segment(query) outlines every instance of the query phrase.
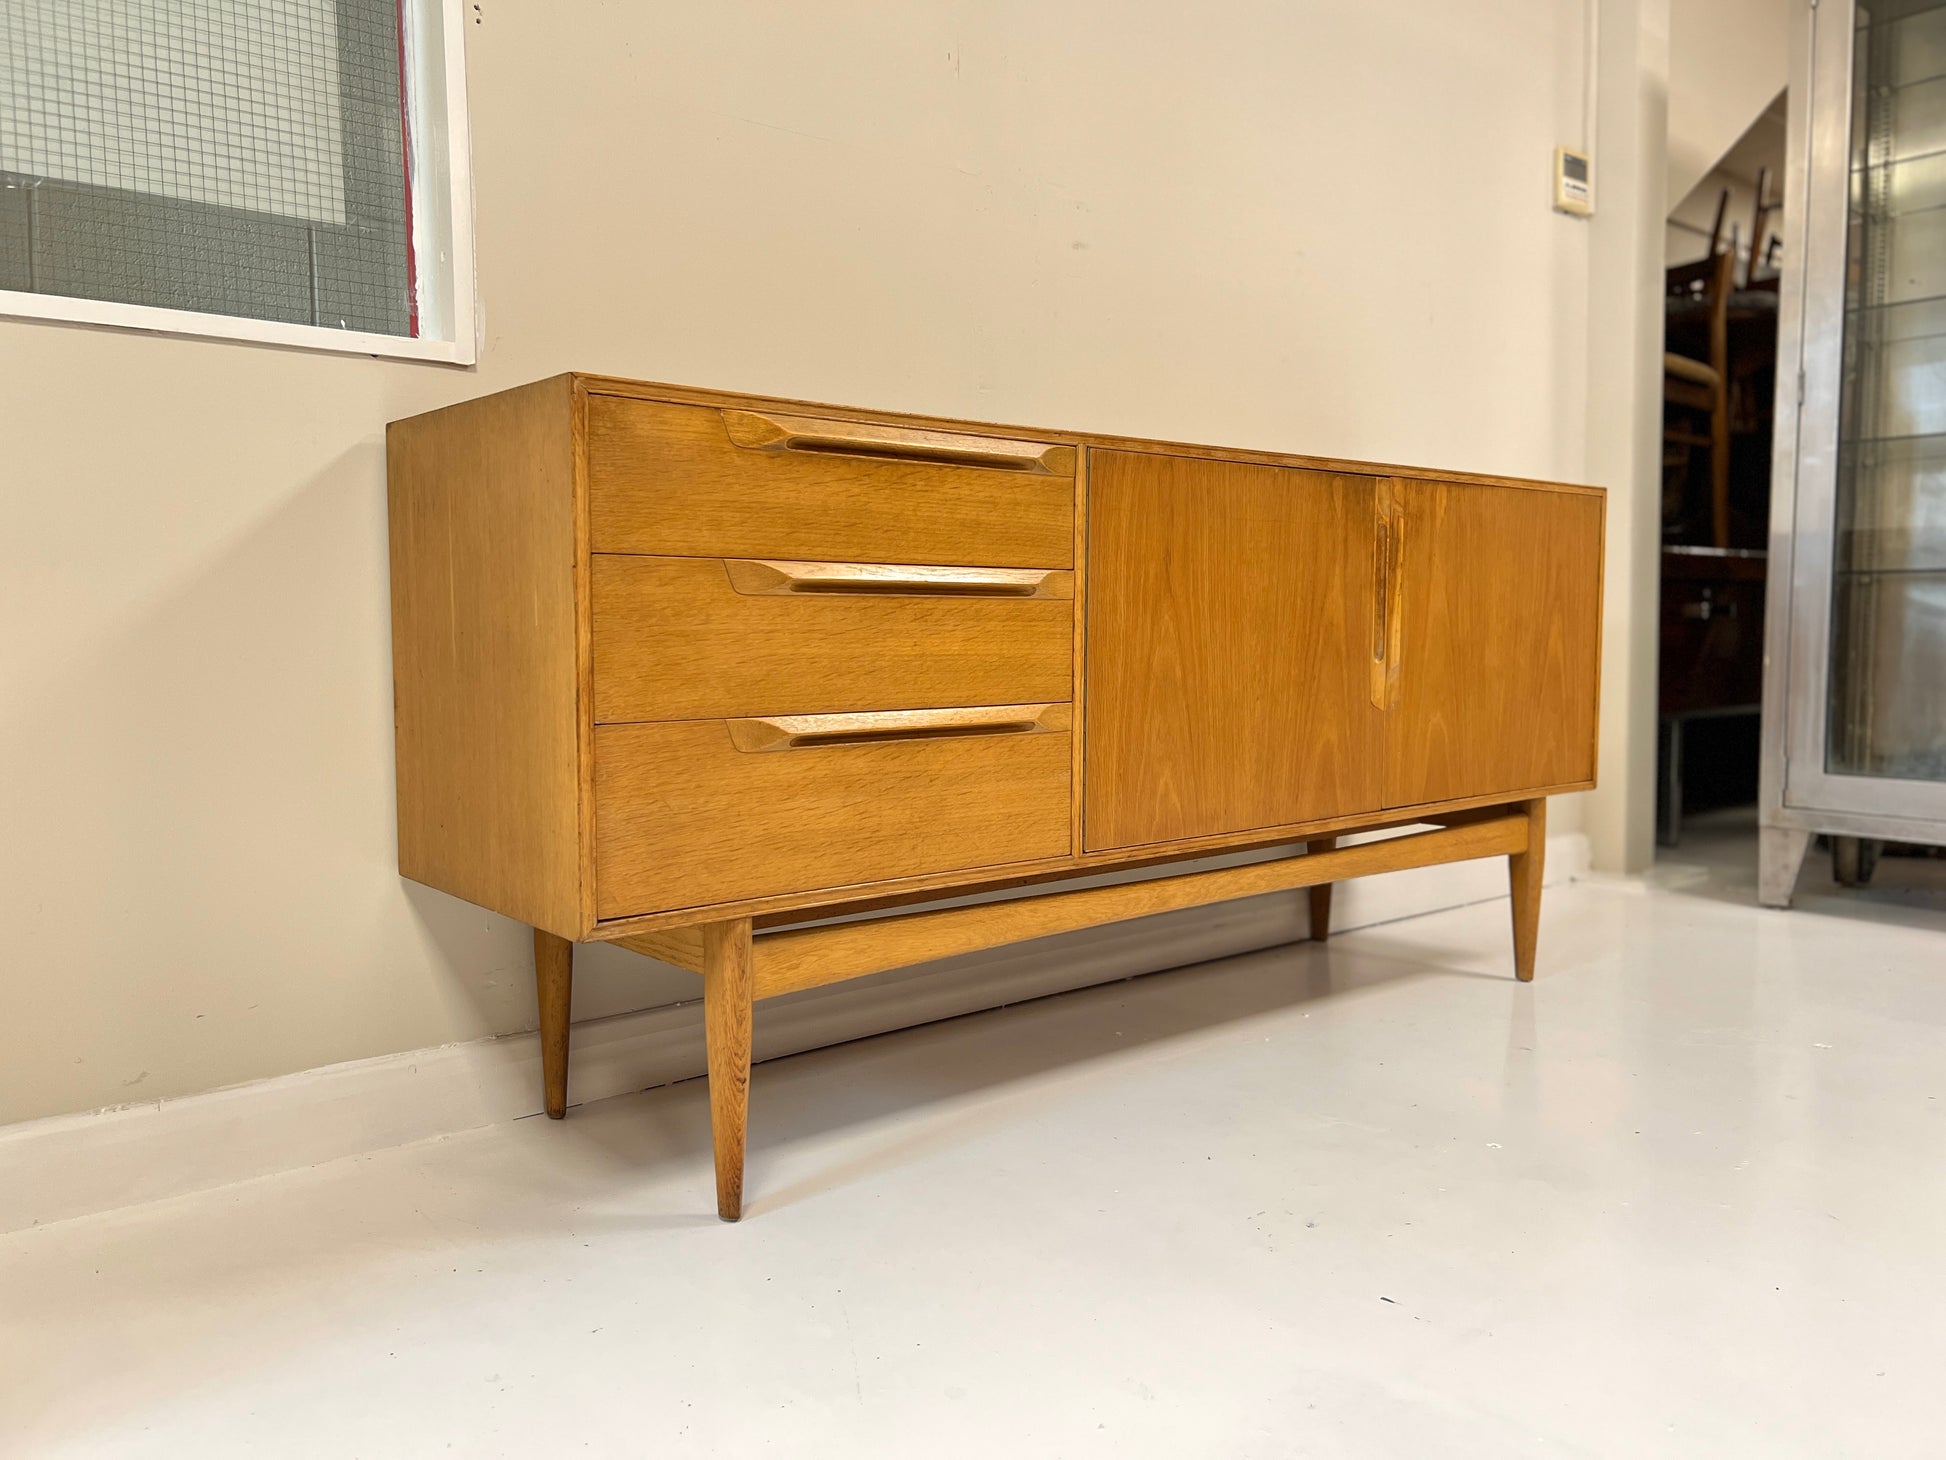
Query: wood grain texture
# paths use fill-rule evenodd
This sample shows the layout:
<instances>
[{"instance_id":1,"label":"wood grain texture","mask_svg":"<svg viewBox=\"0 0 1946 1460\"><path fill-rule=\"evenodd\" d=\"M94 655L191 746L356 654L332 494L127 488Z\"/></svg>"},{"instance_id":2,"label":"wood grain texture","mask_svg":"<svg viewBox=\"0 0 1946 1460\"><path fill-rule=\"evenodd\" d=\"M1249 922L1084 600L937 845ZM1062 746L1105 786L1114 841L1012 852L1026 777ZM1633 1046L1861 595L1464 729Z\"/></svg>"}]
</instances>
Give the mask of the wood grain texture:
<instances>
[{"instance_id":1,"label":"wood grain texture","mask_svg":"<svg viewBox=\"0 0 1946 1460\"><path fill-rule=\"evenodd\" d=\"M1310 938L1315 941L1327 941L1329 937L1332 900L1332 884L1327 881L1314 884L1309 888L1309 918ZM1337 845L1337 838L1325 837L1306 841L1305 846L1307 855L1316 855L1332 851Z\"/></svg>"},{"instance_id":2,"label":"wood grain texture","mask_svg":"<svg viewBox=\"0 0 1946 1460\"><path fill-rule=\"evenodd\" d=\"M1519 813L1472 822L1456 827L1366 843L1317 854L1139 882L766 935L756 942L756 996L762 998L1002 944L1184 908L1381 872L1512 853L1527 847L1529 817Z\"/></svg>"},{"instance_id":3,"label":"wood grain texture","mask_svg":"<svg viewBox=\"0 0 1946 1460\"><path fill-rule=\"evenodd\" d=\"M596 777L589 448L597 410L656 402L723 420L723 410L789 415L1059 446L1083 445L1070 486L1077 499L1088 493L1089 454L1116 454L1250 465L1384 470L1304 457L949 421L589 377L563 378L447 409L394 427L394 543L399 630L401 682L420 679L414 661L443 676L454 702L434 714L440 733L428 734L424 708L438 700L415 687L400 689L401 865L408 874L565 936L614 938L694 922L698 914L765 918L910 900L971 887L1013 884L1236 848L1283 845L1361 828L1418 811L1431 814L1591 786L1593 758L1553 784L1438 796L1424 786L1390 797L1394 808L1312 815L1290 810L1272 824L1083 852L1085 797L1071 794L1068 845L1050 854L978 868L952 866L854 881L836 869L814 886L649 912L605 916L597 895ZM945 569L1014 566L1073 577L1073 592L1086 597L1088 518L1070 504L1063 562L1006 565L958 551L943 563L907 555L885 565ZM1035 473L925 461L887 461L782 449L734 447L725 428L714 449L827 465L1026 480ZM405 480L428 461L458 505L455 520L407 524ZM1580 498L1600 516L1599 491L1479 476L1452 476L1468 486L1500 487L1539 503ZM568 591L518 604L519 561L544 565L544 585L562 541L568 541ZM738 561L868 566L878 554L782 554L737 548ZM455 668L494 635L506 635L516 653L493 652L479 674ZM1085 736L1070 735L1070 787L1083 784ZM1074 664L1088 660L1087 625L1071 613ZM570 652L529 654L536 634L550 634ZM1068 693L1085 712L1088 684L1070 671ZM429 548L445 561L426 572L418 555Z\"/></svg>"},{"instance_id":4,"label":"wood grain texture","mask_svg":"<svg viewBox=\"0 0 1946 1460\"><path fill-rule=\"evenodd\" d=\"M673 966L700 973L704 967L704 941L701 926L687 926L636 934L614 940L618 945Z\"/></svg>"},{"instance_id":5,"label":"wood grain texture","mask_svg":"<svg viewBox=\"0 0 1946 1460\"><path fill-rule=\"evenodd\" d=\"M1405 510L1393 479L1385 478L1375 482L1374 521L1375 526L1373 615L1370 675L1370 701L1373 706L1388 712L1396 708L1399 698L1405 616L1403 609L1403 558L1408 525Z\"/></svg>"},{"instance_id":6,"label":"wood grain texture","mask_svg":"<svg viewBox=\"0 0 1946 1460\"><path fill-rule=\"evenodd\" d=\"M590 401L589 462L592 538L594 551L696 556L1066 568L1072 565L1072 477L952 463L738 446L729 436L723 411L603 396Z\"/></svg>"},{"instance_id":7,"label":"wood grain texture","mask_svg":"<svg viewBox=\"0 0 1946 1460\"><path fill-rule=\"evenodd\" d=\"M579 887L582 926L591 928L597 919L594 838L594 754L592 594L592 554L587 465L588 397L577 377L571 403L571 437L573 448L572 488L575 505L576 625L576 700L580 850Z\"/></svg>"},{"instance_id":8,"label":"wood grain texture","mask_svg":"<svg viewBox=\"0 0 1946 1460\"><path fill-rule=\"evenodd\" d=\"M1508 796L1593 779L1598 685L1598 645L1603 519L1601 498L1567 493L1548 494L1421 480L1394 483L1406 527L1399 563L1398 695L1384 727L1384 804L1389 807L1484 795Z\"/></svg>"},{"instance_id":9,"label":"wood grain texture","mask_svg":"<svg viewBox=\"0 0 1946 1460\"><path fill-rule=\"evenodd\" d=\"M1031 425L930 416L776 397L762 397L689 386L583 373L575 378L592 395L743 410L784 410L861 423L906 423L921 429L955 430L1020 438L1080 442L1092 448L1281 466L1321 472L1405 477L1432 475L1462 483L1602 496L1603 488L1450 469L1450 463L1437 466L1372 463L1254 447L1224 446L1097 433L1086 434Z\"/></svg>"},{"instance_id":10,"label":"wood grain texture","mask_svg":"<svg viewBox=\"0 0 1946 1460\"><path fill-rule=\"evenodd\" d=\"M958 896L1029 889L1052 882L1071 880L1085 870L1068 861L1032 863L979 876L955 874L948 890L911 890L909 883L921 883L926 879L913 879L907 884L852 889L850 895L817 910L816 917L851 915L907 908L935 900L943 895ZM1365 832L1421 828L1425 825L1460 825L1507 815L1507 805L1499 804L1430 818L1415 811L1394 815L1390 820L1360 825L1357 830ZM1186 860L1178 844L1164 844L1089 860L1091 866L1104 870L1131 871L1166 867ZM1225 850L1283 850L1300 855L1308 841L1281 835L1240 844L1234 838L1224 841ZM798 910L751 911L753 925L761 932L802 923L807 915ZM685 915L693 921L700 915L693 913Z\"/></svg>"},{"instance_id":11,"label":"wood grain texture","mask_svg":"<svg viewBox=\"0 0 1946 1460\"><path fill-rule=\"evenodd\" d=\"M734 1222L741 1218L753 1029L753 969L751 925L746 918L709 924L702 929L705 1033L712 1136L719 1218Z\"/></svg>"},{"instance_id":12,"label":"wood grain texture","mask_svg":"<svg viewBox=\"0 0 1946 1460\"><path fill-rule=\"evenodd\" d=\"M1072 619L1072 711L1076 724L1085 725L1086 697L1086 642L1088 569L1088 489L1091 451L1080 451L1075 481L1074 546L1074 582L1077 607ZM1071 737L1071 785L1076 791L1071 797L1070 855L1085 856L1086 838L1085 795L1086 735L1077 733Z\"/></svg>"},{"instance_id":13,"label":"wood grain texture","mask_svg":"<svg viewBox=\"0 0 1946 1460\"><path fill-rule=\"evenodd\" d=\"M1073 603L1056 597L824 592L741 593L721 560L596 554L592 563L595 715L600 723L1070 700Z\"/></svg>"},{"instance_id":14,"label":"wood grain texture","mask_svg":"<svg viewBox=\"0 0 1946 1460\"><path fill-rule=\"evenodd\" d=\"M1537 797L1525 803L1523 809L1528 828L1525 847L1509 856L1514 956L1516 976L1522 982L1532 981L1535 973L1546 847L1546 799Z\"/></svg>"},{"instance_id":15,"label":"wood grain texture","mask_svg":"<svg viewBox=\"0 0 1946 1460\"><path fill-rule=\"evenodd\" d=\"M580 725L578 721L577 525L571 381L562 377L392 424L387 434L399 864L404 875L566 938L587 932L582 897Z\"/></svg>"},{"instance_id":16,"label":"wood grain texture","mask_svg":"<svg viewBox=\"0 0 1946 1460\"><path fill-rule=\"evenodd\" d=\"M567 1097L574 943L537 928L533 933L539 1032L542 1056L545 1111L551 1119L564 1119Z\"/></svg>"},{"instance_id":17,"label":"wood grain texture","mask_svg":"<svg viewBox=\"0 0 1946 1460\"><path fill-rule=\"evenodd\" d=\"M752 752L737 750L725 721L599 726L596 756L598 900L603 917L619 917L957 869L977 869L1069 853L1070 731L932 736Z\"/></svg>"},{"instance_id":18,"label":"wood grain texture","mask_svg":"<svg viewBox=\"0 0 1946 1460\"><path fill-rule=\"evenodd\" d=\"M984 869L957 869L887 878L864 884L830 882L808 892L731 899L705 906L599 919L591 938L609 942L641 932L691 925L710 918L750 916L759 927L926 901L939 897L1029 886L1096 871L1161 865L1199 855L1301 845L1315 836L1385 829L1453 817L1468 809L1494 810L1529 798L1497 796L1467 798L1222 835L1075 855L1064 854ZM1592 780L1544 788L1538 793L1553 796L1592 789Z\"/></svg>"},{"instance_id":19,"label":"wood grain texture","mask_svg":"<svg viewBox=\"0 0 1946 1460\"><path fill-rule=\"evenodd\" d=\"M1090 451L1087 625L1086 827L1089 850L1147 844L1321 818L1378 807L1383 716L1368 698L1368 646L1372 641L1373 485L1370 479L1162 456Z\"/></svg>"},{"instance_id":20,"label":"wood grain texture","mask_svg":"<svg viewBox=\"0 0 1946 1460\"><path fill-rule=\"evenodd\" d=\"M963 431L797 415L769 410L734 409L723 412L726 432L736 446L759 450L805 452L974 466L1069 477L1075 473L1076 447L1004 438Z\"/></svg>"}]
</instances>

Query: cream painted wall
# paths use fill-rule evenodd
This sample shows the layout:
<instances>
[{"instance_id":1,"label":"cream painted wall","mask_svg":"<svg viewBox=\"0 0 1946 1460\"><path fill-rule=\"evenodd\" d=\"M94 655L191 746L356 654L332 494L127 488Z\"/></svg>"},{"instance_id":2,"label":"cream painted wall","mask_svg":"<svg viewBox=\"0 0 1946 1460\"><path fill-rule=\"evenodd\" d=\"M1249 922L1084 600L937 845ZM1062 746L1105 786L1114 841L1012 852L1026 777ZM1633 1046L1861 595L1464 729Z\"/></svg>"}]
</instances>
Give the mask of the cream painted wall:
<instances>
[{"instance_id":1,"label":"cream painted wall","mask_svg":"<svg viewBox=\"0 0 1946 1460\"><path fill-rule=\"evenodd\" d=\"M1710 234L1719 202L1726 189L1730 196L1724 219L1722 244L1726 246L1734 234L1739 255L1748 264L1760 173L1768 173L1766 197L1775 205L1784 198L1783 180L1786 149L1786 100L1780 95L1760 114L1715 167L1669 210L1665 241L1665 262L1670 265L1696 261L1708 256ZM1766 218L1765 240L1775 240L1784 232L1782 210L1774 208Z\"/></svg>"},{"instance_id":2,"label":"cream painted wall","mask_svg":"<svg viewBox=\"0 0 1946 1460\"><path fill-rule=\"evenodd\" d=\"M1669 95L1665 197L1671 210L1697 186L1787 85L1793 0L1669 0Z\"/></svg>"},{"instance_id":3,"label":"cream painted wall","mask_svg":"<svg viewBox=\"0 0 1946 1460\"><path fill-rule=\"evenodd\" d=\"M1579 132L1580 0L1271 0L1203 5L897 3L650 5L482 1L468 30L485 337L477 372L26 323L0 323L0 388L9 427L0 461L0 1002L0 1121L156 1097L352 1058L532 1026L533 1006L525 930L395 876L381 429L386 420L569 368L951 414L1546 476L1582 476L1587 407L1588 228L1547 208L1549 149ZM576 992L579 1017L693 996L694 982L609 949L591 951Z\"/></svg>"},{"instance_id":4,"label":"cream painted wall","mask_svg":"<svg viewBox=\"0 0 1946 1460\"><path fill-rule=\"evenodd\" d=\"M1595 867L1604 871L1638 873L1652 862L1656 724L1656 674L1660 521L1660 451L1662 424L1664 169L1668 128L1671 0L1601 0L1600 13L1598 210L1590 226L1586 469L1588 479L1608 490L1598 788L1584 797L1584 817Z\"/></svg>"}]
</instances>

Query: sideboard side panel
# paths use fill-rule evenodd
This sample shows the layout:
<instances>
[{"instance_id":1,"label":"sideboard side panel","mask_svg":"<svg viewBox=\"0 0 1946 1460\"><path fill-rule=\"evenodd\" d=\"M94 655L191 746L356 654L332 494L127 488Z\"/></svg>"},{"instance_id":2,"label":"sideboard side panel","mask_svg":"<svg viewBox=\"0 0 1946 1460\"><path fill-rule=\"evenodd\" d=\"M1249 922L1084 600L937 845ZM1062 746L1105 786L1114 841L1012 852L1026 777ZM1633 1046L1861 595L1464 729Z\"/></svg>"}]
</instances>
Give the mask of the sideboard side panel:
<instances>
[{"instance_id":1,"label":"sideboard side panel","mask_svg":"<svg viewBox=\"0 0 1946 1460\"><path fill-rule=\"evenodd\" d=\"M563 376L392 424L387 436L400 870L405 876L567 938L583 936L593 921L583 903L582 732L577 700L580 663L573 381Z\"/></svg>"}]
</instances>

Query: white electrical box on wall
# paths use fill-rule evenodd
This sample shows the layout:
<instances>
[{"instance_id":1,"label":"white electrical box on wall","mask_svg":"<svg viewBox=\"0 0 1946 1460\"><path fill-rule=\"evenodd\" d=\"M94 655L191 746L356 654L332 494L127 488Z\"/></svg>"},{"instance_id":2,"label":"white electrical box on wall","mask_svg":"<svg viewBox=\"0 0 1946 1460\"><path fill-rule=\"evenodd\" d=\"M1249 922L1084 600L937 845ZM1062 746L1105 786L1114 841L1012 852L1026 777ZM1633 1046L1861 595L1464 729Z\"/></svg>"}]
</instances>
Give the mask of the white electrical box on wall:
<instances>
[{"instance_id":1,"label":"white electrical box on wall","mask_svg":"<svg viewBox=\"0 0 1946 1460\"><path fill-rule=\"evenodd\" d=\"M1592 164L1588 155L1566 147L1556 147L1554 155L1554 191L1553 206L1557 211L1586 218L1593 213Z\"/></svg>"}]
</instances>

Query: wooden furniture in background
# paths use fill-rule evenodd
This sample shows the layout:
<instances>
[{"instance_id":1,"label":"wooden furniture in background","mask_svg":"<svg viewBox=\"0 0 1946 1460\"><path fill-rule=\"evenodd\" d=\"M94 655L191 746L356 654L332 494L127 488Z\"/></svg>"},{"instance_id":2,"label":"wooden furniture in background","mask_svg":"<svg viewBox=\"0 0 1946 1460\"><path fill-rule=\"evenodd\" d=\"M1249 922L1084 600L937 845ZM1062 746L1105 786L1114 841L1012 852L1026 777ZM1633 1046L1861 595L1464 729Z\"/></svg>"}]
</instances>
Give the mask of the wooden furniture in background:
<instances>
[{"instance_id":1,"label":"wooden furniture in background","mask_svg":"<svg viewBox=\"0 0 1946 1460\"><path fill-rule=\"evenodd\" d=\"M1730 806L1755 797L1758 783L1755 727L1762 649L1755 625L1761 618L1780 295L1776 276L1758 277L1775 211L1766 170L1759 174L1750 225L1752 250L1741 287L1735 289L1737 241L1701 262L1670 269L1665 300L1666 348L1662 602L1661 711L1658 751L1658 840L1674 846L1686 807ZM1727 202L1727 190L1718 209L1718 234ZM1707 481L1699 480L1698 462L1708 462Z\"/></svg>"},{"instance_id":2,"label":"wooden furniture in background","mask_svg":"<svg viewBox=\"0 0 1946 1460\"><path fill-rule=\"evenodd\" d=\"M1693 263L1667 269L1667 297L1702 303L1705 319L1702 357L1673 351L1665 352L1665 398L1664 443L1665 481L1671 467L1681 467L1679 480L1687 485L1689 463L1697 447L1707 450L1710 466L1708 495L1712 546L1727 547L1730 542L1731 417L1728 315L1735 251L1725 251ZM1700 415L1704 427L1699 433L1694 420Z\"/></svg>"},{"instance_id":3,"label":"wooden furniture in background","mask_svg":"<svg viewBox=\"0 0 1946 1460\"><path fill-rule=\"evenodd\" d=\"M1772 215L1782 210L1781 200L1770 198L1770 171L1768 167L1760 167L1755 185L1751 234L1742 287L1748 289L1758 287L1760 276L1770 257L1768 246L1771 241L1768 230Z\"/></svg>"},{"instance_id":4,"label":"wooden furniture in background","mask_svg":"<svg viewBox=\"0 0 1946 1460\"><path fill-rule=\"evenodd\" d=\"M1314 937L1328 934L1330 884L1347 877L1488 856L1509 857L1517 977L1533 977L1547 795L1593 786L1604 497L1593 489L1125 439L911 418L586 376L565 376L394 424L388 433L401 872L533 925L548 1114L565 1113L572 944L609 940L702 977L720 1215L739 1216L755 1000L1002 943L1241 897L1309 888ZM1168 873L1169 863L1251 847L1304 853L1228 869ZM1065 890L1044 885L1111 868L1155 870L1147 881ZM914 906L978 891L1009 896L969 907ZM792 929L785 924L866 912L868 919ZM1345 845L1348 833L1388 829L1409 833Z\"/></svg>"},{"instance_id":5,"label":"wooden furniture in background","mask_svg":"<svg viewBox=\"0 0 1946 1460\"><path fill-rule=\"evenodd\" d=\"M1677 845L1685 806L1686 736L1695 721L1757 716L1762 705L1763 629L1767 556L1764 551L1676 545L1662 548L1658 673L1659 701L1657 836L1661 845ZM1754 761L1747 792L1755 794ZM1718 778L1729 768L1716 766Z\"/></svg>"}]
</instances>

